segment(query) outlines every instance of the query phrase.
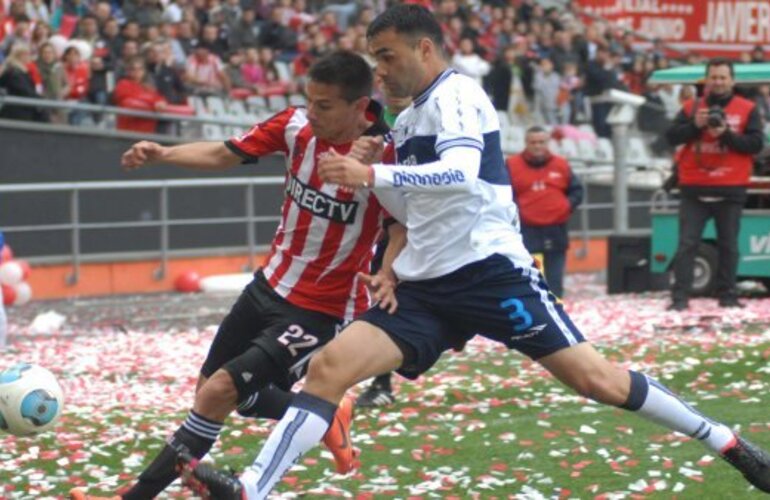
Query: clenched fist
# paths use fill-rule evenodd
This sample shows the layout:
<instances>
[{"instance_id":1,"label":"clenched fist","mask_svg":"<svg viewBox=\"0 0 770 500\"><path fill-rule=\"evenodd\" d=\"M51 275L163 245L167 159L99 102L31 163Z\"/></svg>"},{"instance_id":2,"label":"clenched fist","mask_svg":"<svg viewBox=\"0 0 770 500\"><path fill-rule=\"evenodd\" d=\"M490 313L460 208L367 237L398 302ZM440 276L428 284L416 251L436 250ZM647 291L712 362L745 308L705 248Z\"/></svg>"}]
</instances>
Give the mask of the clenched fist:
<instances>
[{"instance_id":1,"label":"clenched fist","mask_svg":"<svg viewBox=\"0 0 770 500\"><path fill-rule=\"evenodd\" d=\"M158 143L147 141L141 141L135 144L122 155L121 164L125 169L135 169L150 163L157 162L163 158L166 148Z\"/></svg>"},{"instance_id":2,"label":"clenched fist","mask_svg":"<svg viewBox=\"0 0 770 500\"><path fill-rule=\"evenodd\" d=\"M383 136L364 136L354 141L348 154L350 157L354 158L360 162L366 164L380 163L382 161L384 141Z\"/></svg>"}]
</instances>

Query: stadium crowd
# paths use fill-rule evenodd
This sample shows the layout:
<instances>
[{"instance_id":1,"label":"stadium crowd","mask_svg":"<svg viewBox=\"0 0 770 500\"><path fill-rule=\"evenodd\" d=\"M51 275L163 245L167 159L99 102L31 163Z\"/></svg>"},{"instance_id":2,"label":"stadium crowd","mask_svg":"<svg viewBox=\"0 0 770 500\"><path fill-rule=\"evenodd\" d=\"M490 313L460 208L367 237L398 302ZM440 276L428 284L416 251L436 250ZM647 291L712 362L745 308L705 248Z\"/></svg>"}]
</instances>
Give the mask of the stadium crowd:
<instances>
[{"instance_id":1,"label":"stadium crowd","mask_svg":"<svg viewBox=\"0 0 770 500\"><path fill-rule=\"evenodd\" d=\"M336 48L354 50L373 62L366 52L365 29L375 15L392 2L381 0L365 2L328 2L301 0L0 0L0 88L10 95L113 105L142 110L183 111L189 95L216 95L232 99L300 92L309 65L318 57ZM669 54L659 41L648 50L640 51L632 34L614 29L604 22L586 23L575 7L547 8L533 0L426 0L419 2L431 8L441 21L451 62L457 70L483 83L498 110L509 111L512 122L551 125L592 121L598 136L610 135L605 120L608 105L588 103L585 97L595 96L612 87L651 96L672 119L680 107L680 90L669 86L651 88L645 83L651 71L669 66ZM1 117L77 124L100 117L77 111L42 112L36 108L6 105L0 112ZM118 128L153 133L156 121L126 117L117 121ZM765 58L761 50L747 56L756 60ZM690 55L686 62L698 62L698 55Z\"/></svg>"}]
</instances>

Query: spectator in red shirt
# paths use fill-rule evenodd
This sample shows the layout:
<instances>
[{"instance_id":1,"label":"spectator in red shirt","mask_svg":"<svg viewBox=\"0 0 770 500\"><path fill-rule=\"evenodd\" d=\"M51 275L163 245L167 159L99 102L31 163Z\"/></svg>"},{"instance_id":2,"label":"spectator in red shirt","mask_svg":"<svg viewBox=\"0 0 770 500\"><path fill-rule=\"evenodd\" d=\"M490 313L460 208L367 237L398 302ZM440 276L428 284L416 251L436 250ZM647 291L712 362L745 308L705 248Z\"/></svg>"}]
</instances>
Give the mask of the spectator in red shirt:
<instances>
[{"instance_id":1,"label":"spectator in red shirt","mask_svg":"<svg viewBox=\"0 0 770 500\"><path fill-rule=\"evenodd\" d=\"M113 101L119 107L144 111L163 111L166 106L166 101L157 91L147 73L145 64L143 59L137 57L132 60L127 67L127 76L118 82L113 94ZM149 133L155 133L157 125L157 120L150 118L143 118L131 116L117 115L117 129L122 130Z\"/></svg>"},{"instance_id":2,"label":"spectator in red shirt","mask_svg":"<svg viewBox=\"0 0 770 500\"><path fill-rule=\"evenodd\" d=\"M64 71L67 84L67 91L65 94L65 99L71 101L82 102L86 101L89 88L90 72L88 64L82 61L80 51L74 46L70 46L64 52L62 59L64 66ZM81 124L86 115L83 111L73 110L70 111L68 119L70 124L77 125Z\"/></svg>"}]
</instances>

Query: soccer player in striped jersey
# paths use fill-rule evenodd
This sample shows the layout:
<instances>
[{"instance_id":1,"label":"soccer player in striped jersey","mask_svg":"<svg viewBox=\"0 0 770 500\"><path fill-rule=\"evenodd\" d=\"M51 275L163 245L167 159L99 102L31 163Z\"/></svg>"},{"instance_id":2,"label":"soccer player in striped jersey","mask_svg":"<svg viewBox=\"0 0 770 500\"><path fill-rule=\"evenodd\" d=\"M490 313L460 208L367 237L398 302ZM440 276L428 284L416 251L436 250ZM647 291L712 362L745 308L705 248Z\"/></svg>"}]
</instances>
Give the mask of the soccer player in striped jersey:
<instances>
[{"instance_id":1,"label":"soccer player in striped jersey","mask_svg":"<svg viewBox=\"0 0 770 500\"><path fill-rule=\"evenodd\" d=\"M755 487L770 493L770 456L735 434L727 426L703 416L653 378L614 366L586 342L546 284L522 243L508 175L500 147L500 133L496 112L480 86L448 68L442 48L442 30L427 8L402 3L389 9L370 24L367 34L378 72L393 94L414 96L413 104L398 117L393 133L397 164L368 164L335 154L320 163L318 172L325 181L350 186L371 186L389 213L407 225L407 244L392 266L399 280L395 294L399 308L392 315L374 307L358 318L311 360L305 386L269 437L255 462L240 476L241 487L221 499L263 499L297 459L320 440L331 423L339 401L349 387L366 378L394 369L412 379L429 369L457 338L472 338L477 332L535 359L558 379L586 397L621 408L675 431L694 437L733 465Z\"/></svg>"},{"instance_id":2,"label":"soccer player in striped jersey","mask_svg":"<svg viewBox=\"0 0 770 500\"><path fill-rule=\"evenodd\" d=\"M201 142L169 147L145 141L135 144L122 157L124 167L134 169L154 162L210 170L223 170L276 152L286 156L286 191L279 224L266 263L243 292L221 324L200 373L193 409L162 450L122 499L152 499L178 477L177 464L181 456L193 469L215 442L227 416L235 409L246 415L280 418L292 399L289 388L304 374L309 358L336 335L342 324L368 309L371 300L366 285L374 285L374 297L386 306L393 252L403 245L403 228L393 223L388 228L392 245L376 278L367 275L374 245L379 237L386 215L376 197L367 189L350 190L322 181L317 172L318 159L330 154L349 154L353 141L363 135L381 135L389 132L376 102L370 100L373 76L365 60L352 52L338 51L320 59L309 69L308 108L289 108L225 143ZM356 454L348 437L353 400L344 400L335 415L336 423L324 439L334 456L338 472L349 472L356 464ZM77 488L70 493L74 500L99 499Z\"/></svg>"}]
</instances>

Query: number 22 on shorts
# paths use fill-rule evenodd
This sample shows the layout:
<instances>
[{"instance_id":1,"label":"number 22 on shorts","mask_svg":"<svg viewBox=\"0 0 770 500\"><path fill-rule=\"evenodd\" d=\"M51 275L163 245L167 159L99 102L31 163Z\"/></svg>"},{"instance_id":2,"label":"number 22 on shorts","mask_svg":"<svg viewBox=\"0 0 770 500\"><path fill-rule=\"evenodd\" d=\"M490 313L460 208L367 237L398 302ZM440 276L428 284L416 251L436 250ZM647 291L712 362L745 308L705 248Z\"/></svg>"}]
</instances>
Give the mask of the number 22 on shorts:
<instances>
[{"instance_id":1,"label":"number 22 on shorts","mask_svg":"<svg viewBox=\"0 0 770 500\"><path fill-rule=\"evenodd\" d=\"M304 331L302 327L298 325L290 325L287 329L277 340L280 343L286 346L293 357L297 356L299 349L307 348L315 346L319 342L317 337Z\"/></svg>"}]
</instances>

